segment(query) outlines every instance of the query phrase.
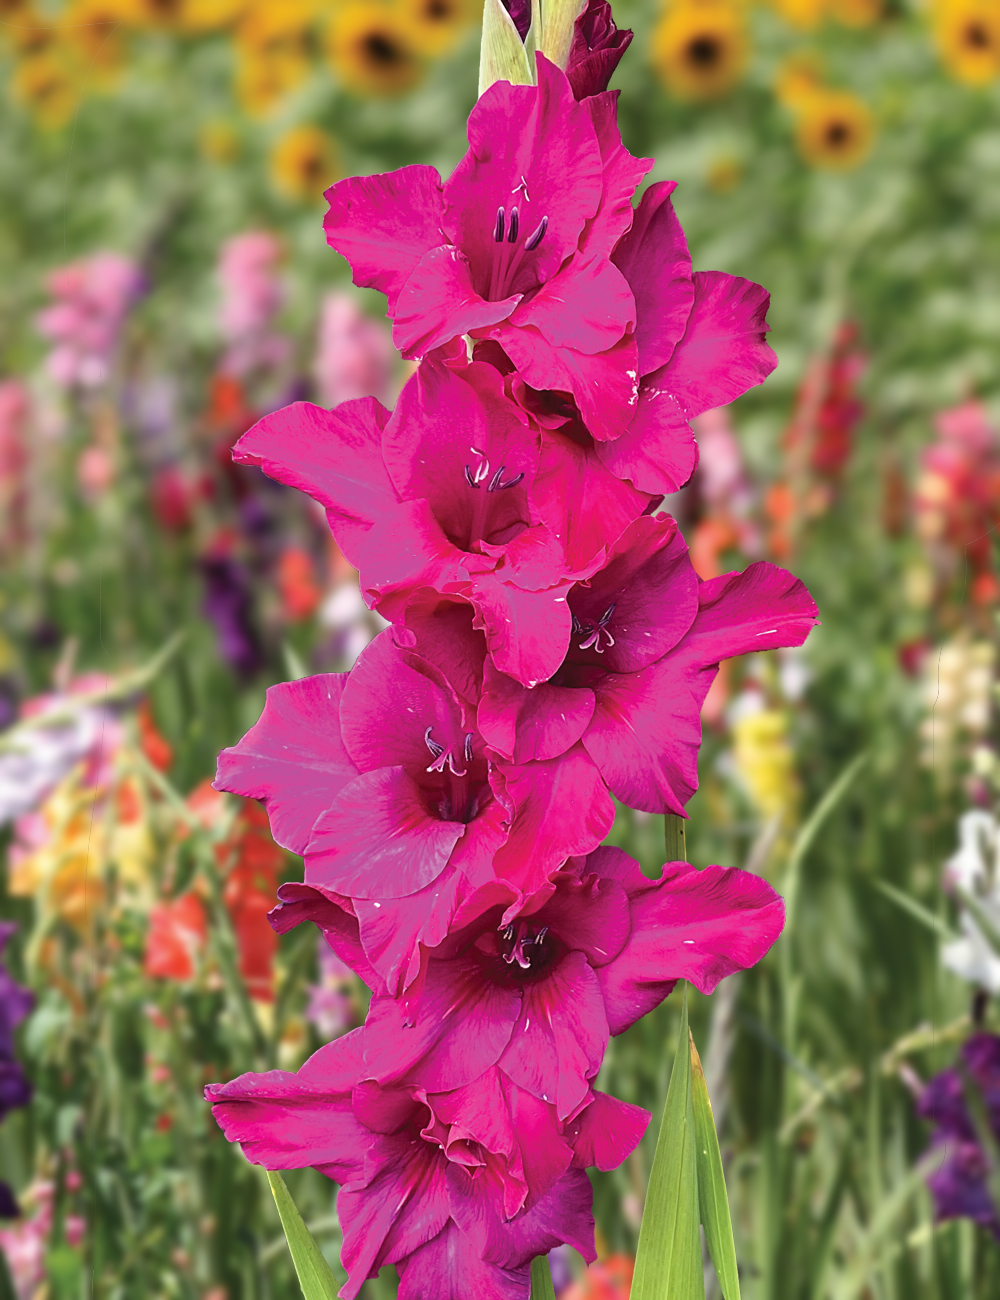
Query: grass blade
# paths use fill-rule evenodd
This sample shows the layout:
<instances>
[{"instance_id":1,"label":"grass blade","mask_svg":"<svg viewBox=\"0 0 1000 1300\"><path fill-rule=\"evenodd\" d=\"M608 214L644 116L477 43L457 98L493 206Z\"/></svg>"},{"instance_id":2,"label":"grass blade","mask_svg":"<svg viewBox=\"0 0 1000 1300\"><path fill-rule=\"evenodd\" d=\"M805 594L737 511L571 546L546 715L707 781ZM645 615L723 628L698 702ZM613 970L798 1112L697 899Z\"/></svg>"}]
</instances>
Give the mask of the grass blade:
<instances>
[{"instance_id":1,"label":"grass blade","mask_svg":"<svg viewBox=\"0 0 1000 1300\"><path fill-rule=\"evenodd\" d=\"M336 1300L338 1287L334 1274L304 1222L279 1172L265 1171L282 1225L295 1269L305 1300Z\"/></svg>"},{"instance_id":2,"label":"grass blade","mask_svg":"<svg viewBox=\"0 0 1000 1300\"><path fill-rule=\"evenodd\" d=\"M555 1300L555 1296L550 1267L547 1256L543 1255L533 1258L531 1265L531 1283L530 1300Z\"/></svg>"},{"instance_id":3,"label":"grass blade","mask_svg":"<svg viewBox=\"0 0 1000 1300\"><path fill-rule=\"evenodd\" d=\"M680 1029L640 1230L631 1295L631 1300L705 1300L699 1225L697 1162L692 1103L692 1080L686 991Z\"/></svg>"},{"instance_id":4,"label":"grass blade","mask_svg":"<svg viewBox=\"0 0 1000 1300\"><path fill-rule=\"evenodd\" d=\"M958 936L955 931L943 921L910 896L887 882L875 879L872 884L887 898L927 928L947 940L955 940Z\"/></svg>"},{"instance_id":5,"label":"grass blade","mask_svg":"<svg viewBox=\"0 0 1000 1300\"><path fill-rule=\"evenodd\" d=\"M702 1065L693 1038L689 1033L691 1081L699 1208L710 1256L725 1300L740 1300L739 1278L727 1192L715 1121Z\"/></svg>"}]
</instances>

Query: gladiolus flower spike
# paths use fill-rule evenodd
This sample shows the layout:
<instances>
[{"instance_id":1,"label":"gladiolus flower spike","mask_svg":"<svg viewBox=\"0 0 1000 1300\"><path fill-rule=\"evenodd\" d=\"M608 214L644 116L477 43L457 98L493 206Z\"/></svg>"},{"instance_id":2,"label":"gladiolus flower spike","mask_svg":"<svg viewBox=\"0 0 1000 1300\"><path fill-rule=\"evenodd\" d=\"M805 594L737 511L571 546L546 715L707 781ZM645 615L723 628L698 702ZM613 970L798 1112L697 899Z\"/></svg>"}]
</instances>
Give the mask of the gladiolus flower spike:
<instances>
[{"instance_id":1,"label":"gladiolus flower spike","mask_svg":"<svg viewBox=\"0 0 1000 1300\"><path fill-rule=\"evenodd\" d=\"M264 802L276 842L304 858L304 880L281 885L270 923L279 933L308 920L373 993L365 1025L322 1048L298 1071L246 1075L206 1091L224 1133L265 1169L315 1167L339 1183L348 1299L386 1263L398 1267L401 1300L467 1296L529 1300L531 1259L564 1242L595 1256L587 1166L612 1169L638 1144L649 1115L593 1089L607 1044L687 979L708 994L724 976L758 962L782 930L784 904L767 882L739 870L671 862L651 881L623 851L601 846L615 818L613 796L638 809L681 816L697 785L701 706L723 658L804 642L817 616L803 583L769 563L701 581L675 522L656 510L693 472L698 456L689 421L765 380L776 362L765 340L768 294L757 285L720 273L694 273L666 182L632 198L650 164L624 149L607 80L628 44L603 0L591 0L571 34L548 33L540 48L568 50L565 69L538 53L535 85L492 84L469 117L469 152L446 183L428 166L337 182L328 192L327 240L352 263L356 283L385 293L397 348L417 364L392 413L371 396L342 401L333 411L301 402L266 415L235 444L234 456L318 501L369 605L390 622L350 669L272 686L259 722L219 759L216 787Z\"/></svg>"}]
</instances>

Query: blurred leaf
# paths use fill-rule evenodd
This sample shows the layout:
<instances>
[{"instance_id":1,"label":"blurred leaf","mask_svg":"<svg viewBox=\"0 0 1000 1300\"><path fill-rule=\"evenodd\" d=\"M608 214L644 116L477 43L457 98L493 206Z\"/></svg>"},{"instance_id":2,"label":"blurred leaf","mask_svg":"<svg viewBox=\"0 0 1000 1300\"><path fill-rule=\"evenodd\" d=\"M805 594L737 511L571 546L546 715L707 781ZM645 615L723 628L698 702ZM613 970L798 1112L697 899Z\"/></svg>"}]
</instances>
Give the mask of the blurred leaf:
<instances>
[{"instance_id":1,"label":"blurred leaf","mask_svg":"<svg viewBox=\"0 0 1000 1300\"><path fill-rule=\"evenodd\" d=\"M975 921L983 936L998 955L1000 955L1000 930L972 892L965 889L960 886L956 886L956 893Z\"/></svg>"},{"instance_id":2,"label":"blurred leaf","mask_svg":"<svg viewBox=\"0 0 1000 1300\"><path fill-rule=\"evenodd\" d=\"M0 1300L17 1300L17 1296L10 1275L4 1251L0 1249Z\"/></svg>"},{"instance_id":3,"label":"blurred leaf","mask_svg":"<svg viewBox=\"0 0 1000 1300\"><path fill-rule=\"evenodd\" d=\"M839 775L820 800L799 832L793 845L787 865L784 892L786 903L786 930L791 930L796 910L801 863L826 819L832 813L848 790L855 777L868 760L868 753L862 752L855 757Z\"/></svg>"},{"instance_id":4,"label":"blurred leaf","mask_svg":"<svg viewBox=\"0 0 1000 1300\"><path fill-rule=\"evenodd\" d=\"M693 1037L689 1033L692 1100L696 1149L697 1182L700 1214L710 1255L725 1300L740 1300L739 1278L727 1192L714 1116L701 1062Z\"/></svg>"},{"instance_id":5,"label":"blurred leaf","mask_svg":"<svg viewBox=\"0 0 1000 1300\"><path fill-rule=\"evenodd\" d=\"M555 1300L554 1288L551 1276L551 1271L547 1256L538 1256L531 1261L531 1285L530 1300Z\"/></svg>"},{"instance_id":6,"label":"blurred leaf","mask_svg":"<svg viewBox=\"0 0 1000 1300\"><path fill-rule=\"evenodd\" d=\"M704 1282L699 1228L698 1181L686 986L680 1031L649 1183L638 1243L630 1300L704 1300Z\"/></svg>"},{"instance_id":7,"label":"blurred leaf","mask_svg":"<svg viewBox=\"0 0 1000 1300\"><path fill-rule=\"evenodd\" d=\"M287 640L282 642L282 652L288 681L295 681L300 680L310 675L310 670L293 646Z\"/></svg>"},{"instance_id":8,"label":"blurred leaf","mask_svg":"<svg viewBox=\"0 0 1000 1300\"><path fill-rule=\"evenodd\" d=\"M883 895L926 927L947 940L954 940L957 936L953 929L910 896L887 882L875 880L873 884Z\"/></svg>"},{"instance_id":9,"label":"blurred leaf","mask_svg":"<svg viewBox=\"0 0 1000 1300\"><path fill-rule=\"evenodd\" d=\"M338 1285L334 1274L304 1222L279 1172L265 1171L273 1195L295 1269L305 1300L336 1300Z\"/></svg>"},{"instance_id":10,"label":"blurred leaf","mask_svg":"<svg viewBox=\"0 0 1000 1300\"><path fill-rule=\"evenodd\" d=\"M531 84L533 79L524 46L512 19L499 0L485 0L479 81L479 96L496 81L504 80L516 85Z\"/></svg>"}]
</instances>

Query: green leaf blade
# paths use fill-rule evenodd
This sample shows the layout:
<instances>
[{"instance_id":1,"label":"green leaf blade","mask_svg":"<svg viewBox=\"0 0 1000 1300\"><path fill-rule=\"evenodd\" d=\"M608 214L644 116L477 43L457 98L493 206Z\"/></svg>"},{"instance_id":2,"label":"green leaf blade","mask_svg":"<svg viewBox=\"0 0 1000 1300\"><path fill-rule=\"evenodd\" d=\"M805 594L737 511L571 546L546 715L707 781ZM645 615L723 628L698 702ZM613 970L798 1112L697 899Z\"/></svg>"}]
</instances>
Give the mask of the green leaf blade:
<instances>
[{"instance_id":1,"label":"green leaf blade","mask_svg":"<svg viewBox=\"0 0 1000 1300\"><path fill-rule=\"evenodd\" d=\"M302 1218L279 1172L265 1171L278 1212L298 1279L305 1300L336 1300L338 1287L335 1276Z\"/></svg>"},{"instance_id":2,"label":"green leaf blade","mask_svg":"<svg viewBox=\"0 0 1000 1300\"><path fill-rule=\"evenodd\" d=\"M740 1300L740 1288L730 1212L719 1143L710 1099L701 1062L694 1041L690 1036L690 1049L692 1080L692 1103L697 1160L697 1174L700 1214L710 1255L725 1300Z\"/></svg>"},{"instance_id":3,"label":"green leaf blade","mask_svg":"<svg viewBox=\"0 0 1000 1300\"><path fill-rule=\"evenodd\" d=\"M640 1231L630 1300L705 1300L700 1240L697 1167L687 1003L685 994L678 1045L673 1064Z\"/></svg>"},{"instance_id":4,"label":"green leaf blade","mask_svg":"<svg viewBox=\"0 0 1000 1300\"><path fill-rule=\"evenodd\" d=\"M531 1283L530 1300L555 1300L554 1288L547 1256L538 1256L533 1259L531 1265Z\"/></svg>"}]
</instances>

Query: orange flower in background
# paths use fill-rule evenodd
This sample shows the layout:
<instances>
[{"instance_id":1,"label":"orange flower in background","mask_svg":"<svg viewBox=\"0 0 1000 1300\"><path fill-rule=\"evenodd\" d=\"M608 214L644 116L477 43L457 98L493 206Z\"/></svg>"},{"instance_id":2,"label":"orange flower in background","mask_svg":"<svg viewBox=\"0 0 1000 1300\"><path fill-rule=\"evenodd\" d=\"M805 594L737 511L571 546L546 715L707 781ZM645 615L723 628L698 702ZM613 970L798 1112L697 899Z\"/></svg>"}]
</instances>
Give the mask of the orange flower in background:
<instances>
[{"instance_id":1,"label":"orange flower in background","mask_svg":"<svg viewBox=\"0 0 1000 1300\"><path fill-rule=\"evenodd\" d=\"M634 1259L626 1255L612 1255L591 1265L582 1277L560 1293L560 1300L628 1300L634 1271Z\"/></svg>"},{"instance_id":2,"label":"orange flower in background","mask_svg":"<svg viewBox=\"0 0 1000 1300\"><path fill-rule=\"evenodd\" d=\"M298 547L287 547L278 560L277 581L285 621L294 623L308 618L318 606L322 593L316 578L315 566L308 552Z\"/></svg>"},{"instance_id":3,"label":"orange flower in background","mask_svg":"<svg viewBox=\"0 0 1000 1300\"><path fill-rule=\"evenodd\" d=\"M786 483L776 482L769 487L765 495L764 504L765 514L770 526L767 538L767 545L771 555L778 560L787 560L792 552L792 526L796 510L795 498L791 489Z\"/></svg>"},{"instance_id":4,"label":"orange flower in background","mask_svg":"<svg viewBox=\"0 0 1000 1300\"><path fill-rule=\"evenodd\" d=\"M146 974L154 978L184 981L193 979L196 971L196 960L203 948L207 938L207 922L203 905L199 897L191 890L170 901L155 904L150 911L144 966Z\"/></svg>"},{"instance_id":5,"label":"orange flower in background","mask_svg":"<svg viewBox=\"0 0 1000 1300\"><path fill-rule=\"evenodd\" d=\"M173 748L156 727L149 701L145 699L139 709L137 718L140 746L143 753L150 763L161 772L168 772L173 760Z\"/></svg>"}]
</instances>

